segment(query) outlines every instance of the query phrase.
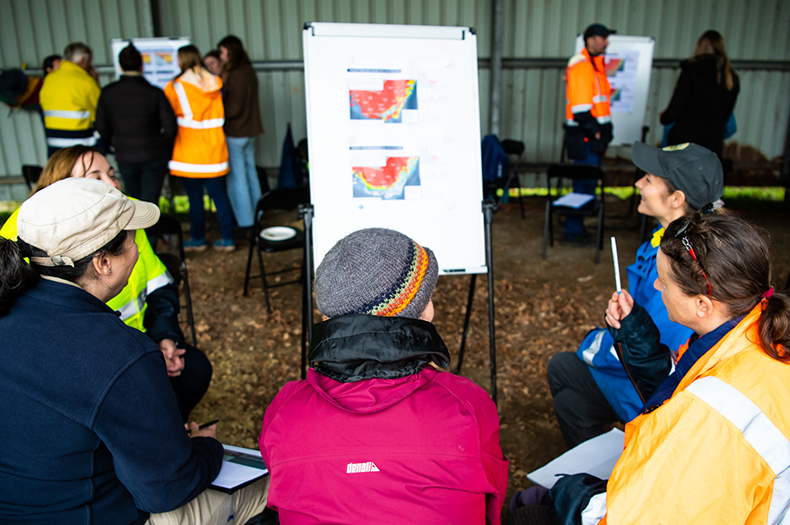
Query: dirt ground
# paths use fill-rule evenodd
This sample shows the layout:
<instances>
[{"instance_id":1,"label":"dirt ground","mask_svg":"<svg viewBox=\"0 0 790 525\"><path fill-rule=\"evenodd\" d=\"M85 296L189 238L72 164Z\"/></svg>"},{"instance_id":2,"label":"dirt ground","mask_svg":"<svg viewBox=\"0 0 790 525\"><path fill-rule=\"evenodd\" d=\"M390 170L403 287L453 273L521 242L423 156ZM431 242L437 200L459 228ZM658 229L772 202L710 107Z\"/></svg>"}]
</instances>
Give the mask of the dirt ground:
<instances>
[{"instance_id":1,"label":"dirt ground","mask_svg":"<svg viewBox=\"0 0 790 525\"><path fill-rule=\"evenodd\" d=\"M599 265L593 264L594 247L567 246L557 240L542 261L543 198L526 198L526 217L522 219L517 204L504 205L493 219L494 283L498 397L502 447L511 464L507 495L530 485L525 475L566 450L552 410L552 402L545 375L548 359L557 352L574 351L587 331L602 322L606 302L615 287L608 236L617 236L622 276L625 281L625 267L633 261L638 244L639 216L606 219L605 244ZM199 347L205 351L214 365L214 377L210 390L191 416L199 423L221 417L217 435L222 442L256 449L264 409L286 381L299 379L301 323L301 295L297 284L274 289L271 297L274 313L267 315L260 280L253 281L249 297L241 296L248 250L247 241L239 241L239 250L228 255L211 251L189 256L188 261ZM456 364L470 276L446 276L440 277L434 297L436 312L434 322L450 351ZM466 354L461 374L490 391L487 300L487 283L484 275L477 282ZM782 287L790 270L790 229L786 226L790 213L743 214L749 220L767 229L771 236L775 274L773 286ZM301 253L287 252L264 256L268 272L300 265ZM626 213L628 203L612 197L607 200L607 214ZM267 217L269 224L300 225L295 214ZM216 227L209 231L209 240L218 233Z\"/></svg>"}]
</instances>

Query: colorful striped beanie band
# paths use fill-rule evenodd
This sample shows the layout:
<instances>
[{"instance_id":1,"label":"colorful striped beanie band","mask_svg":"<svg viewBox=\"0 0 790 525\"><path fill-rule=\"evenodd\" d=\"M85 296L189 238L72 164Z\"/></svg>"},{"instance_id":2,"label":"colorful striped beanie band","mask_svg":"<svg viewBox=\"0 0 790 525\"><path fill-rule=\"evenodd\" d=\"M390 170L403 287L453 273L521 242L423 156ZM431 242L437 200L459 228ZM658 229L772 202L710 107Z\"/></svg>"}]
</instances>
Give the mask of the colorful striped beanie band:
<instances>
[{"instance_id":1,"label":"colorful striped beanie band","mask_svg":"<svg viewBox=\"0 0 790 525\"><path fill-rule=\"evenodd\" d=\"M430 300L438 278L438 264L432 251L397 231L380 228L370 228L355 232L340 240L326 255L316 271L315 286L316 303L320 312L327 317L357 314L419 318Z\"/></svg>"}]
</instances>

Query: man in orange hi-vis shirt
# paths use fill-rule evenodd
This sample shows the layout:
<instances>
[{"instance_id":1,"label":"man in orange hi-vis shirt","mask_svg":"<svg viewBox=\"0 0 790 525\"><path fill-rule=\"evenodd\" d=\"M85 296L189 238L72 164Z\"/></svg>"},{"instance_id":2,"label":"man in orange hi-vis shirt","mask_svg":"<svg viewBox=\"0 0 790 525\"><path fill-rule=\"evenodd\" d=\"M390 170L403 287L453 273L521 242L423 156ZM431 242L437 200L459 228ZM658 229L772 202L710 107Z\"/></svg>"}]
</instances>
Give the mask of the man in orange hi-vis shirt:
<instances>
[{"instance_id":1,"label":"man in orange hi-vis shirt","mask_svg":"<svg viewBox=\"0 0 790 525\"><path fill-rule=\"evenodd\" d=\"M610 85L607 78L604 65L604 53L608 44L608 36L616 31L597 23L589 26L584 33L585 48L580 53L570 58L565 74L566 84L566 100L565 145L569 158L576 163L594 165L600 167L606 147L612 138L612 128L610 108ZM579 216L567 216L564 234L566 240L593 240L591 235L585 235L583 218ZM573 191L579 193L593 194L595 190L595 180L582 180L573 182Z\"/></svg>"}]
</instances>

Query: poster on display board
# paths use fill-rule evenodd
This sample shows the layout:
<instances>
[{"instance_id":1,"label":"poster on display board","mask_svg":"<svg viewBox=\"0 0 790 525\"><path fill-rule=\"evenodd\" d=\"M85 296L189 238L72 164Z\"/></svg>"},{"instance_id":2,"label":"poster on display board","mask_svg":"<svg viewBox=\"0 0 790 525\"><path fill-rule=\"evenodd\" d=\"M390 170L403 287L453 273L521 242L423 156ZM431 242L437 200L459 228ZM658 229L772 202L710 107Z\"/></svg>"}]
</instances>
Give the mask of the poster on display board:
<instances>
[{"instance_id":1,"label":"poster on display board","mask_svg":"<svg viewBox=\"0 0 790 525\"><path fill-rule=\"evenodd\" d=\"M314 211L313 228L314 261L317 268L326 253L342 236L367 227L384 227L399 231L434 251L442 274L486 273L481 159L476 40L474 30L467 27L444 27L361 24L310 23L303 32L311 198Z\"/></svg>"},{"instance_id":2,"label":"poster on display board","mask_svg":"<svg viewBox=\"0 0 790 525\"><path fill-rule=\"evenodd\" d=\"M181 72L178 63L177 52L179 48L190 44L190 40L186 36L176 38L136 38L131 40L137 50L141 53L143 61L143 75L149 83L163 89L167 83ZM111 42L116 81L120 76L122 72L119 61L119 54L131 41L114 38Z\"/></svg>"},{"instance_id":3,"label":"poster on display board","mask_svg":"<svg viewBox=\"0 0 790 525\"><path fill-rule=\"evenodd\" d=\"M611 86L610 105L614 136L610 146L628 145L640 140L645 119L652 66L653 51L655 40L651 37L628 36L612 34L608 37L609 43L604 58L605 70ZM576 38L575 53L580 53L584 47L584 38L580 35Z\"/></svg>"}]
</instances>

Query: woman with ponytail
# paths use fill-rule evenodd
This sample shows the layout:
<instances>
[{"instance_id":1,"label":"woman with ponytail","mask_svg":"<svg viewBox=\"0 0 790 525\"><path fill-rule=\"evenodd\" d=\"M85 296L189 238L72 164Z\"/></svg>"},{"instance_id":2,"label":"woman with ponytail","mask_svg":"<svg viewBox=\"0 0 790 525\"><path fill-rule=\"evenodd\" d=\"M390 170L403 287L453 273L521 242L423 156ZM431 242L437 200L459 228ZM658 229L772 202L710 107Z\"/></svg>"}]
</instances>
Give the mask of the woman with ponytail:
<instances>
[{"instance_id":1,"label":"woman with ponytail","mask_svg":"<svg viewBox=\"0 0 790 525\"><path fill-rule=\"evenodd\" d=\"M698 213L671 222L660 244L656 288L660 290L670 318L694 330L694 336L679 349L675 370L647 401L641 415L626 425L624 450L608 482L583 474L563 477L548 493L558 523L575 523L583 514L585 523L731 523L770 524L782 522L790 506L790 405L786 402L790 388L790 298L772 287L768 245L761 232L736 216ZM658 348L658 331L644 311L626 291L612 296L605 316L614 339L623 346L651 344Z\"/></svg>"},{"instance_id":2,"label":"woman with ponytail","mask_svg":"<svg viewBox=\"0 0 790 525\"><path fill-rule=\"evenodd\" d=\"M739 91L739 78L731 66L726 52L722 35L714 30L708 30L699 38L693 57L680 63L681 72L668 107L661 113L660 122L666 126L672 124L667 137L668 146L689 142L695 143L705 147L722 157L726 126L734 108Z\"/></svg>"}]
</instances>

